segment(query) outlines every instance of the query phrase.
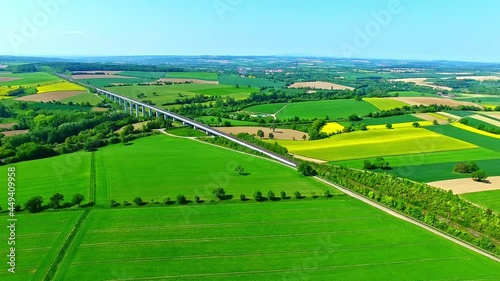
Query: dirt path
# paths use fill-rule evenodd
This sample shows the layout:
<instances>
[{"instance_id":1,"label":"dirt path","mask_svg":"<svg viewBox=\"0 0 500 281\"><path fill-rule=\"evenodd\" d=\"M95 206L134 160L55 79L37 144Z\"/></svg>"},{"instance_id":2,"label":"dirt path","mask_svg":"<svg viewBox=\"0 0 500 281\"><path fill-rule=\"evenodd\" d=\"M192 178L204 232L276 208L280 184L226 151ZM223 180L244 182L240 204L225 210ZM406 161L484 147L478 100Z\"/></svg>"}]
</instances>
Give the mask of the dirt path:
<instances>
[{"instance_id":1,"label":"dirt path","mask_svg":"<svg viewBox=\"0 0 500 281\"><path fill-rule=\"evenodd\" d=\"M311 162L321 164L327 163L328 162L323 160L312 158L307 157L294 154L290 153L288 154L292 155L295 158L302 160Z\"/></svg>"},{"instance_id":2,"label":"dirt path","mask_svg":"<svg viewBox=\"0 0 500 281\"><path fill-rule=\"evenodd\" d=\"M285 105L276 112L273 114L270 115L274 118L275 121L277 119L276 115L281 111L287 107L289 105L287 104Z\"/></svg>"},{"instance_id":3,"label":"dirt path","mask_svg":"<svg viewBox=\"0 0 500 281\"><path fill-rule=\"evenodd\" d=\"M462 105L473 106L481 108L483 108L482 106L471 102L455 100L451 99L434 97L390 97L390 99L396 100L412 105L425 105L427 106L435 104L442 105L447 105L456 107L457 106Z\"/></svg>"},{"instance_id":4,"label":"dirt path","mask_svg":"<svg viewBox=\"0 0 500 281\"><path fill-rule=\"evenodd\" d=\"M429 185L440 188L446 190L452 190L454 194L459 194L477 192L493 190L500 190L500 176L494 176L492 177L488 177L487 182L478 182L474 181L470 178L456 179L447 180L431 182L428 183Z\"/></svg>"},{"instance_id":5,"label":"dirt path","mask_svg":"<svg viewBox=\"0 0 500 281\"><path fill-rule=\"evenodd\" d=\"M447 117L454 120L458 120L462 118L462 117L449 113L445 112L436 112L439 114Z\"/></svg>"},{"instance_id":6,"label":"dirt path","mask_svg":"<svg viewBox=\"0 0 500 281\"><path fill-rule=\"evenodd\" d=\"M444 124L448 124L448 121L445 119L430 115L429 113L417 113L412 115L418 118L420 118L424 120L433 122L435 119L440 125Z\"/></svg>"}]
</instances>

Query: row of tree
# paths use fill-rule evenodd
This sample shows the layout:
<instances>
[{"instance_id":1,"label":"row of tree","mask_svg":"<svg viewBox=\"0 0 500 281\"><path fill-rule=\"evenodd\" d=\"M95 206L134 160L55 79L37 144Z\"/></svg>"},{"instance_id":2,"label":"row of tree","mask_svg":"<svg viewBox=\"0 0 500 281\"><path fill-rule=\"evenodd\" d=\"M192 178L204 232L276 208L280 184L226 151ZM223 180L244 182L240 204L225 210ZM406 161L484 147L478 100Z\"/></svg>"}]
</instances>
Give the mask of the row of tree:
<instances>
[{"instance_id":1,"label":"row of tree","mask_svg":"<svg viewBox=\"0 0 500 281\"><path fill-rule=\"evenodd\" d=\"M56 209L64 207L69 207L77 205L78 207L85 199L82 194L76 194L73 196L71 201L63 205L62 202L65 199L63 194L59 193L56 193L50 197L47 205L44 205L42 196L35 196L29 199L24 205L24 209L31 213L36 213L42 211L47 208L52 208ZM15 210L17 213L23 210L22 206L16 203Z\"/></svg>"}]
</instances>

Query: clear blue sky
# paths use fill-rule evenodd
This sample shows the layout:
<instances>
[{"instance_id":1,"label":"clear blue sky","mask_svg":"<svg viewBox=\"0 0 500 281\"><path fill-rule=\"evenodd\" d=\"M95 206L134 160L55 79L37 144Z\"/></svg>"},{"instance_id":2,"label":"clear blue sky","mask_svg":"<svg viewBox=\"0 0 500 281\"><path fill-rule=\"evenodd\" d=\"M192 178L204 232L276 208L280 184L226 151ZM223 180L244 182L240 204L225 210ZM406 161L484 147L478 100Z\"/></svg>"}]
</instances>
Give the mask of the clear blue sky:
<instances>
[{"instance_id":1,"label":"clear blue sky","mask_svg":"<svg viewBox=\"0 0 500 281\"><path fill-rule=\"evenodd\" d=\"M136 0L17 0L13 1L0 1L2 20L0 27L0 55L72 56L137 55L311 55L341 57L415 59L431 59L500 62L500 0L461 1L457 0L335 0ZM378 19L374 14L380 11L391 18ZM43 8L40 3L52 3L51 9Z\"/></svg>"}]
</instances>

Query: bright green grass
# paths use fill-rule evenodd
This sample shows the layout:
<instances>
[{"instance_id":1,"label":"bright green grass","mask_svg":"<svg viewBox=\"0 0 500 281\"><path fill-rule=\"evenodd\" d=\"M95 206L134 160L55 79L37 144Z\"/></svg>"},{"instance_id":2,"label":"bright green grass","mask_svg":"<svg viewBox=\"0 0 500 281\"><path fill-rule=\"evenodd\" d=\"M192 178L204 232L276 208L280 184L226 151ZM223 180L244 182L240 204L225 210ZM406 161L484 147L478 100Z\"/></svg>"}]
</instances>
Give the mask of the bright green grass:
<instances>
[{"instance_id":1,"label":"bright green grass","mask_svg":"<svg viewBox=\"0 0 500 281\"><path fill-rule=\"evenodd\" d=\"M467 118L463 118L468 121L467 125L472 127L476 128L481 125L483 125L487 131L488 128L491 128L500 129L499 127L489 123L485 122L484 121L469 117L465 117ZM500 140L499 141L500 143Z\"/></svg>"},{"instance_id":2,"label":"bright green grass","mask_svg":"<svg viewBox=\"0 0 500 281\"><path fill-rule=\"evenodd\" d=\"M287 147L290 152L299 155L329 161L334 161L352 159L360 159L370 157L408 154L476 148L471 144L429 131L423 128L401 128L389 130L372 130L338 134L326 139L302 142L298 141L277 141L281 145Z\"/></svg>"},{"instance_id":3,"label":"bright green grass","mask_svg":"<svg viewBox=\"0 0 500 281\"><path fill-rule=\"evenodd\" d=\"M167 79L168 78L178 78L197 79L204 80L215 81L219 78L217 73L203 72L170 72L166 74Z\"/></svg>"},{"instance_id":4,"label":"bright green grass","mask_svg":"<svg viewBox=\"0 0 500 281\"><path fill-rule=\"evenodd\" d=\"M140 78L153 79L157 79L165 77L165 72L154 72L134 71L124 71L116 74L117 75L127 76L131 76Z\"/></svg>"},{"instance_id":5,"label":"bright green grass","mask_svg":"<svg viewBox=\"0 0 500 281\"><path fill-rule=\"evenodd\" d=\"M0 74L0 76L5 77L9 77L22 78L20 79L11 81L1 82L0 81L0 85L7 86L33 86L47 84L63 80L58 77L54 75L48 73L42 72L35 72L33 73L24 73L4 74Z\"/></svg>"},{"instance_id":6,"label":"bright green grass","mask_svg":"<svg viewBox=\"0 0 500 281\"><path fill-rule=\"evenodd\" d=\"M464 101L473 101L479 104L483 103L486 104L500 105L500 97L498 96L493 96L491 97L479 97L473 98L475 97L463 98L458 98L455 100ZM479 103L477 102L482 101Z\"/></svg>"},{"instance_id":7,"label":"bright green grass","mask_svg":"<svg viewBox=\"0 0 500 281\"><path fill-rule=\"evenodd\" d=\"M88 191L89 185L90 153L84 152L78 152L44 159L21 162L10 165L16 168L16 201L22 205L30 198L34 196L42 196L45 204L49 202L49 199L54 193L59 192L65 196L65 202L70 202L72 197L78 193L83 194L87 201L89 197ZM7 193L0 193L0 206L5 207L3 202L7 202ZM7 187L7 177L1 177L0 184ZM2 166L2 172L7 175L7 166Z\"/></svg>"},{"instance_id":8,"label":"bright green grass","mask_svg":"<svg viewBox=\"0 0 500 281\"><path fill-rule=\"evenodd\" d=\"M472 202L480 205L486 208L489 208L494 211L498 213L500 213L500 190L491 190L489 191L488 191L468 193L460 195L462 197Z\"/></svg>"},{"instance_id":9,"label":"bright green grass","mask_svg":"<svg viewBox=\"0 0 500 281\"><path fill-rule=\"evenodd\" d=\"M410 122L418 122L423 120L411 114L404 114L406 115L391 116L387 117L375 118L365 118L361 121L355 122L350 122L346 121L344 122L340 122L342 125L346 126L350 124L360 124L362 123L368 126L369 125L377 125L392 124Z\"/></svg>"},{"instance_id":10,"label":"bright green grass","mask_svg":"<svg viewBox=\"0 0 500 281\"><path fill-rule=\"evenodd\" d=\"M248 86L260 88L261 87L277 87L277 88L286 86L285 82L271 80L263 78L255 78L241 77L234 75L219 75L218 80L220 84L234 85L238 85L241 87L246 87Z\"/></svg>"},{"instance_id":11,"label":"bright green grass","mask_svg":"<svg viewBox=\"0 0 500 281\"><path fill-rule=\"evenodd\" d=\"M451 110L449 111L445 111L445 112L458 116L462 117L466 117L472 115L477 114L476 112L468 111Z\"/></svg>"},{"instance_id":12,"label":"bright green grass","mask_svg":"<svg viewBox=\"0 0 500 281\"><path fill-rule=\"evenodd\" d=\"M66 211L62 212L45 212L38 214L17 214L16 231L16 270L15 275L7 271L8 266L4 264L0 273L0 280L18 281L35 280L43 280L43 279L56 257L66 238L80 216L82 215L83 211ZM5 226L0 228L0 236L5 238L5 243L1 243L0 249L5 263L7 260L6 255L10 246L7 245L8 230ZM0 219L6 221L7 216L1 215Z\"/></svg>"},{"instance_id":13,"label":"bright green grass","mask_svg":"<svg viewBox=\"0 0 500 281\"><path fill-rule=\"evenodd\" d=\"M297 116L304 119L323 118L327 115L331 121L340 118L347 118L350 114L365 115L370 112L378 111L378 109L369 103L364 101L346 100L328 100L324 101L299 102L290 104L277 114L278 119L284 119L293 118Z\"/></svg>"},{"instance_id":14,"label":"bright green grass","mask_svg":"<svg viewBox=\"0 0 500 281\"><path fill-rule=\"evenodd\" d=\"M449 124L445 125L428 127L426 129L442 134L458 139L495 151L500 152L500 144L499 140L494 138L478 134L455 127Z\"/></svg>"},{"instance_id":15,"label":"bright green grass","mask_svg":"<svg viewBox=\"0 0 500 281\"><path fill-rule=\"evenodd\" d=\"M79 79L78 81L84 84L89 84L96 87L100 87L101 88L106 86L110 86L113 84L134 84L146 82L151 82L155 80L156 79L134 78L91 78L89 79ZM111 91L115 88L110 88L106 89Z\"/></svg>"},{"instance_id":16,"label":"bright green grass","mask_svg":"<svg viewBox=\"0 0 500 281\"><path fill-rule=\"evenodd\" d=\"M133 99L139 100L138 96L142 93L146 95L143 99L150 100L158 105L175 102L176 99L181 99L187 97L193 97L200 94L219 96L229 96L240 99L247 96L256 90L252 88L238 88L226 85L208 84L174 84L176 85L146 86L124 86L109 88L110 91L118 93ZM153 96L153 92L157 92L157 96Z\"/></svg>"},{"instance_id":17,"label":"bright green grass","mask_svg":"<svg viewBox=\"0 0 500 281\"><path fill-rule=\"evenodd\" d=\"M474 149L469 149L453 151L449 151L433 152L410 154L390 156L385 156L384 159L389 162L391 167L414 166L416 165L455 162L472 161L479 160L496 159L500 158L500 153L484 148L472 148ZM342 165L353 168L362 169L364 160L369 160L373 161L374 158L363 158L361 159L355 159L332 162L336 165Z\"/></svg>"},{"instance_id":18,"label":"bright green grass","mask_svg":"<svg viewBox=\"0 0 500 281\"><path fill-rule=\"evenodd\" d=\"M381 110L390 110L396 108L400 108L404 106L408 106L408 104L401 101L388 98L364 98L363 100L370 103L371 104Z\"/></svg>"},{"instance_id":19,"label":"bright green grass","mask_svg":"<svg viewBox=\"0 0 500 281\"><path fill-rule=\"evenodd\" d=\"M176 206L157 208L97 209L91 212L74 241L74 247L70 250L55 280L115 280L131 278L142 280L290 280L498 280L500 276L500 264L406 222L396 219L385 213L346 196L335 198L297 201L293 199L283 202L241 203L216 205Z\"/></svg>"},{"instance_id":20,"label":"bright green grass","mask_svg":"<svg viewBox=\"0 0 500 281\"><path fill-rule=\"evenodd\" d=\"M392 96L397 93L399 97L419 97L423 96L428 97L436 97L436 95L427 93L412 91L395 91L386 93Z\"/></svg>"},{"instance_id":21,"label":"bright green grass","mask_svg":"<svg viewBox=\"0 0 500 281\"><path fill-rule=\"evenodd\" d=\"M470 178L471 174L462 174L453 172L455 165L459 162L466 162L470 160L464 159L461 161L457 161L442 163L438 163L418 165L412 165L396 167L392 170L388 170L387 173L393 174L398 176L407 178L421 182L428 182L452 179L465 178ZM500 157L495 159L483 160L477 160L475 161L481 169L485 171L488 176L500 176Z\"/></svg>"},{"instance_id":22,"label":"bright green grass","mask_svg":"<svg viewBox=\"0 0 500 281\"><path fill-rule=\"evenodd\" d=\"M207 135L203 132L196 129L194 129L191 127L179 127L181 128L177 128L171 129L167 132L173 135L185 137L196 137L205 136Z\"/></svg>"},{"instance_id":23,"label":"bright green grass","mask_svg":"<svg viewBox=\"0 0 500 281\"><path fill-rule=\"evenodd\" d=\"M265 104L257 105L249 107L243 109L243 111L252 112L258 114L274 114L288 104L289 103L271 103L269 104Z\"/></svg>"},{"instance_id":24,"label":"bright green grass","mask_svg":"<svg viewBox=\"0 0 500 281\"><path fill-rule=\"evenodd\" d=\"M66 103L70 102L70 101L74 103L82 103L88 102L92 105L95 105L101 102L102 101L96 94L85 92L87 93L84 93L74 96L61 100L61 102Z\"/></svg>"},{"instance_id":25,"label":"bright green grass","mask_svg":"<svg viewBox=\"0 0 500 281\"><path fill-rule=\"evenodd\" d=\"M192 199L196 194L203 199L212 199L211 189L219 186L224 188L228 194L238 197L242 192L250 198L256 189L260 189L265 193L272 189L277 195L282 190L291 193L298 191L308 195L312 190L320 194L326 187L320 183L310 178L300 176L295 170L267 160L221 148L197 141L163 135L133 140L133 145L116 145L103 148L96 152L96 163L98 195L101 204L109 204L110 198L120 202L124 200L132 201L137 195L148 201L152 199L161 200L168 196L174 198L181 193ZM234 170L237 165L242 166L249 175L237 175ZM104 190L106 194L99 196L99 189Z\"/></svg>"},{"instance_id":26,"label":"bright green grass","mask_svg":"<svg viewBox=\"0 0 500 281\"><path fill-rule=\"evenodd\" d=\"M237 120L225 118L221 118L222 122L226 121L230 122L232 126L252 126L259 125L255 122L238 120ZM206 124L218 126L222 125L223 124L219 124L218 119L217 117L209 116L204 116L196 118L197 121L202 121Z\"/></svg>"}]
</instances>

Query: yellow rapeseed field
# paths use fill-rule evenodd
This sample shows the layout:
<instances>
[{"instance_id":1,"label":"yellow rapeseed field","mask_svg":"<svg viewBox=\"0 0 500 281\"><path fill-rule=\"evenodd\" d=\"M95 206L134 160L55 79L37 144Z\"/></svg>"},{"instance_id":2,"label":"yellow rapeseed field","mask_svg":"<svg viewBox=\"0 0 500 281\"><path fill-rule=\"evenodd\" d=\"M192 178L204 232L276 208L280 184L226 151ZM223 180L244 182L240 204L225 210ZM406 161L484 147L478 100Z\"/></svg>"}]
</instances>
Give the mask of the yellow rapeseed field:
<instances>
[{"instance_id":1,"label":"yellow rapeseed field","mask_svg":"<svg viewBox=\"0 0 500 281\"><path fill-rule=\"evenodd\" d=\"M321 132L324 132L328 134L332 133L336 133L339 131L343 131L341 130L345 127L340 124L336 122L330 122L326 124L326 125L322 127Z\"/></svg>"},{"instance_id":2,"label":"yellow rapeseed field","mask_svg":"<svg viewBox=\"0 0 500 281\"><path fill-rule=\"evenodd\" d=\"M326 139L311 141L278 141L279 144L288 148L291 153L307 157L328 161L332 161L363 158L382 156L412 154L426 152L432 152L475 148L478 146L460 140L443 135L421 128L408 127L391 130L372 130L338 134Z\"/></svg>"},{"instance_id":3,"label":"yellow rapeseed field","mask_svg":"<svg viewBox=\"0 0 500 281\"><path fill-rule=\"evenodd\" d=\"M395 100L388 98L363 98L364 101L368 102L374 106L381 110L389 110L393 109L397 107L401 108L402 106L407 105L409 105L401 101Z\"/></svg>"},{"instance_id":4,"label":"yellow rapeseed field","mask_svg":"<svg viewBox=\"0 0 500 281\"><path fill-rule=\"evenodd\" d=\"M65 81L62 82L56 83L41 86L37 87L38 93L39 94L50 92L65 91L72 91L87 90L82 86Z\"/></svg>"},{"instance_id":5,"label":"yellow rapeseed field","mask_svg":"<svg viewBox=\"0 0 500 281\"><path fill-rule=\"evenodd\" d=\"M392 128L394 129L403 128L409 128L413 127L413 123L415 122L405 122L401 123L398 123L392 124ZM371 125L367 126L368 131L369 130L378 129L383 129L387 130L386 125L387 124L384 124L380 125ZM429 121L417 121L420 125L422 127L428 126L432 126L433 124L433 122Z\"/></svg>"},{"instance_id":6,"label":"yellow rapeseed field","mask_svg":"<svg viewBox=\"0 0 500 281\"><path fill-rule=\"evenodd\" d=\"M459 122L455 122L451 124L452 126L465 130L478 134L483 135L494 138L500 139L500 135L495 134L480 130L470 126L465 125Z\"/></svg>"}]
</instances>

